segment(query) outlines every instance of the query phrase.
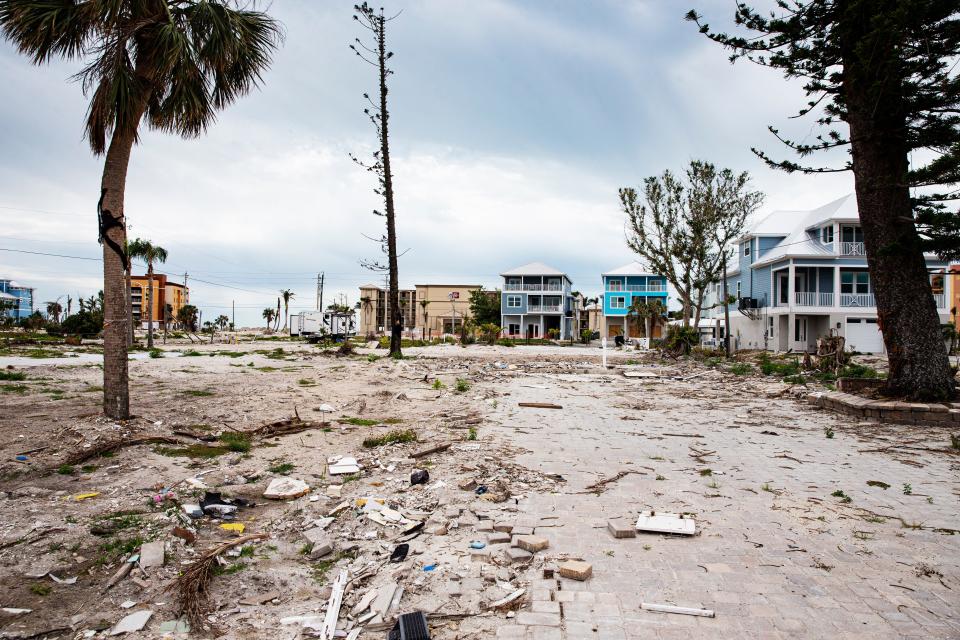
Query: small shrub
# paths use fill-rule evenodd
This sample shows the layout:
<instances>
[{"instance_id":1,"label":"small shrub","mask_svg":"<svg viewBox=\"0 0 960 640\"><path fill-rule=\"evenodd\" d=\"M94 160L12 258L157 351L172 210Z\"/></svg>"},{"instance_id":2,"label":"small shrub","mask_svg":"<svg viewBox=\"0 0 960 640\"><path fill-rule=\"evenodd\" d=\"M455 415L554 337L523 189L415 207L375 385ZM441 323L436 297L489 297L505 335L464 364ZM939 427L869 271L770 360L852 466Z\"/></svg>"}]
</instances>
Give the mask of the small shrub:
<instances>
[{"instance_id":1,"label":"small shrub","mask_svg":"<svg viewBox=\"0 0 960 640\"><path fill-rule=\"evenodd\" d=\"M904 483L902 489L904 495L911 495L912 493L912 486L908 483Z\"/></svg>"},{"instance_id":2,"label":"small shrub","mask_svg":"<svg viewBox=\"0 0 960 640\"><path fill-rule=\"evenodd\" d=\"M393 430L381 436L368 438L364 440L362 444L366 449L389 444L414 442L417 441L417 435L415 431L410 428L405 430Z\"/></svg>"},{"instance_id":3,"label":"small shrub","mask_svg":"<svg viewBox=\"0 0 960 640\"><path fill-rule=\"evenodd\" d=\"M183 391L184 394L195 397L208 397L216 395L213 391L205 390L197 390L189 389Z\"/></svg>"},{"instance_id":4,"label":"small shrub","mask_svg":"<svg viewBox=\"0 0 960 640\"><path fill-rule=\"evenodd\" d=\"M701 469L699 472L700 476L712 476L712 470L708 468L704 468L706 469Z\"/></svg>"},{"instance_id":5,"label":"small shrub","mask_svg":"<svg viewBox=\"0 0 960 640\"><path fill-rule=\"evenodd\" d=\"M951 434L950 437L951 444L951 448L955 450L960 450L960 434Z\"/></svg>"},{"instance_id":6,"label":"small shrub","mask_svg":"<svg viewBox=\"0 0 960 640\"><path fill-rule=\"evenodd\" d=\"M380 356L374 354L371 354L367 355L366 360L371 363L378 361L380 358Z\"/></svg>"},{"instance_id":7,"label":"small shrub","mask_svg":"<svg viewBox=\"0 0 960 640\"><path fill-rule=\"evenodd\" d=\"M30 586L30 591L39 596L45 596L49 595L52 589L50 585L37 583Z\"/></svg>"},{"instance_id":8,"label":"small shrub","mask_svg":"<svg viewBox=\"0 0 960 640\"><path fill-rule=\"evenodd\" d=\"M224 432L219 439L222 444L229 450L235 452L249 452L252 446L249 437L245 434L237 432Z\"/></svg>"},{"instance_id":9,"label":"small shrub","mask_svg":"<svg viewBox=\"0 0 960 640\"><path fill-rule=\"evenodd\" d=\"M349 424L355 426L374 426L382 423L378 420L360 418L358 417L342 417L339 421L342 423Z\"/></svg>"},{"instance_id":10,"label":"small shrub","mask_svg":"<svg viewBox=\"0 0 960 640\"><path fill-rule=\"evenodd\" d=\"M477 439L477 432L476 428L471 426L469 429L468 434L467 440L473 441Z\"/></svg>"},{"instance_id":11,"label":"small shrub","mask_svg":"<svg viewBox=\"0 0 960 640\"><path fill-rule=\"evenodd\" d=\"M848 503L852 502L852 498L845 494L846 493L842 490L839 489L830 494L834 497L840 498L840 503Z\"/></svg>"},{"instance_id":12,"label":"small shrub","mask_svg":"<svg viewBox=\"0 0 960 640\"><path fill-rule=\"evenodd\" d=\"M268 468L270 472L275 474L286 475L295 468L294 464L286 462L275 464Z\"/></svg>"},{"instance_id":13,"label":"small shrub","mask_svg":"<svg viewBox=\"0 0 960 640\"><path fill-rule=\"evenodd\" d=\"M432 388L436 390L440 390L444 388L445 388L445 386L442 381L438 378L437 378L432 385Z\"/></svg>"},{"instance_id":14,"label":"small shrub","mask_svg":"<svg viewBox=\"0 0 960 640\"><path fill-rule=\"evenodd\" d=\"M824 428L824 433L827 439L833 439L835 434L833 429L829 426Z\"/></svg>"},{"instance_id":15,"label":"small shrub","mask_svg":"<svg viewBox=\"0 0 960 640\"><path fill-rule=\"evenodd\" d=\"M26 379L25 373L20 371L6 371L0 370L0 380L11 381L22 381Z\"/></svg>"},{"instance_id":16,"label":"small shrub","mask_svg":"<svg viewBox=\"0 0 960 640\"><path fill-rule=\"evenodd\" d=\"M298 384L301 386L313 386L316 384L314 380L310 379L303 378L298 380Z\"/></svg>"},{"instance_id":17,"label":"small shrub","mask_svg":"<svg viewBox=\"0 0 960 640\"><path fill-rule=\"evenodd\" d=\"M455 391L459 393L463 393L469 390L470 386L468 380L461 378L457 378L455 386Z\"/></svg>"},{"instance_id":18,"label":"small shrub","mask_svg":"<svg viewBox=\"0 0 960 640\"><path fill-rule=\"evenodd\" d=\"M753 366L747 363L735 363L728 368L729 372L735 375L741 376L748 375L753 372Z\"/></svg>"},{"instance_id":19,"label":"small shrub","mask_svg":"<svg viewBox=\"0 0 960 640\"><path fill-rule=\"evenodd\" d=\"M75 469L72 465L66 464L62 464L57 468L57 473L61 475L74 475Z\"/></svg>"},{"instance_id":20,"label":"small shrub","mask_svg":"<svg viewBox=\"0 0 960 640\"><path fill-rule=\"evenodd\" d=\"M881 481L871 480L866 482L867 485L873 487L877 487L885 490L889 489L890 485Z\"/></svg>"},{"instance_id":21,"label":"small shrub","mask_svg":"<svg viewBox=\"0 0 960 640\"><path fill-rule=\"evenodd\" d=\"M157 348L149 349L149 357L155 359L164 357L164 353L161 349Z\"/></svg>"}]
</instances>

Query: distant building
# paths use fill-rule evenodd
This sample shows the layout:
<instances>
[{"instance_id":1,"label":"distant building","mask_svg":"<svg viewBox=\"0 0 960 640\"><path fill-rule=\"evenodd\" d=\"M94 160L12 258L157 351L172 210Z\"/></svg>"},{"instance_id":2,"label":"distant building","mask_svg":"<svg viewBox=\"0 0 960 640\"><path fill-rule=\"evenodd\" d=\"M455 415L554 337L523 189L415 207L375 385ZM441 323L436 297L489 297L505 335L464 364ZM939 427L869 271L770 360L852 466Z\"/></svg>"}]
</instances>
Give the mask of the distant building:
<instances>
[{"instance_id":1,"label":"distant building","mask_svg":"<svg viewBox=\"0 0 960 640\"><path fill-rule=\"evenodd\" d=\"M623 336L633 338L641 337L636 320L631 315L631 307L634 301L639 298L648 301L659 300L666 311L668 299L667 283L664 276L648 272L642 265L635 261L602 274L604 287L603 306L603 324L605 328L600 333L609 337ZM651 336L642 336L649 338L661 338L662 324L651 322Z\"/></svg>"},{"instance_id":2,"label":"distant building","mask_svg":"<svg viewBox=\"0 0 960 640\"><path fill-rule=\"evenodd\" d=\"M383 335L389 332L391 311L390 313L388 289L372 284L360 285L360 323L358 329L359 335ZM403 320L403 331L411 331L416 326L417 310L417 291L413 289L399 289L399 299Z\"/></svg>"},{"instance_id":3,"label":"distant building","mask_svg":"<svg viewBox=\"0 0 960 640\"><path fill-rule=\"evenodd\" d=\"M501 303L501 324L504 336L514 338L547 338L553 335L564 340L570 339L578 325L571 281L565 273L542 263L534 262L499 274L504 278Z\"/></svg>"},{"instance_id":4,"label":"distant building","mask_svg":"<svg viewBox=\"0 0 960 640\"><path fill-rule=\"evenodd\" d=\"M470 316L470 293L481 289L481 285L431 284L416 285L416 312L415 331L426 337L458 333L466 317Z\"/></svg>"},{"instance_id":5,"label":"distant building","mask_svg":"<svg viewBox=\"0 0 960 640\"><path fill-rule=\"evenodd\" d=\"M2 309L2 315L15 320L26 318L33 314L34 294L34 289L21 285L15 281L7 279L0 279L0 298L3 302Z\"/></svg>"},{"instance_id":6,"label":"distant building","mask_svg":"<svg viewBox=\"0 0 960 640\"><path fill-rule=\"evenodd\" d=\"M149 297L148 299L149 282L147 276L131 276L131 299L134 323L146 326L150 315L156 325L162 325L164 321L164 307L169 304L172 308L169 317L169 321L175 321L181 308L189 303L189 289L182 284L170 281L166 275L155 273L153 277L153 307L148 311Z\"/></svg>"}]
</instances>

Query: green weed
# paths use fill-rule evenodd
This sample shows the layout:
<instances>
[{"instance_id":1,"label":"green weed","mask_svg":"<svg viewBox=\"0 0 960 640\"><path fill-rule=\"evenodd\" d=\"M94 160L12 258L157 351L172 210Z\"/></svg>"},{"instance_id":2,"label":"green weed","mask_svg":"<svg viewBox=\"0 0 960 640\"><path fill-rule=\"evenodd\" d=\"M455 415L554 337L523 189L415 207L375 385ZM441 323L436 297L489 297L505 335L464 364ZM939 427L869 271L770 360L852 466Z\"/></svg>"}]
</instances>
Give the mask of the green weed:
<instances>
[{"instance_id":1,"label":"green weed","mask_svg":"<svg viewBox=\"0 0 960 640\"><path fill-rule=\"evenodd\" d=\"M417 435L415 431L410 428L405 430L393 430L381 436L368 438L364 440L362 444L366 448L372 448L388 444L413 442L417 441Z\"/></svg>"}]
</instances>

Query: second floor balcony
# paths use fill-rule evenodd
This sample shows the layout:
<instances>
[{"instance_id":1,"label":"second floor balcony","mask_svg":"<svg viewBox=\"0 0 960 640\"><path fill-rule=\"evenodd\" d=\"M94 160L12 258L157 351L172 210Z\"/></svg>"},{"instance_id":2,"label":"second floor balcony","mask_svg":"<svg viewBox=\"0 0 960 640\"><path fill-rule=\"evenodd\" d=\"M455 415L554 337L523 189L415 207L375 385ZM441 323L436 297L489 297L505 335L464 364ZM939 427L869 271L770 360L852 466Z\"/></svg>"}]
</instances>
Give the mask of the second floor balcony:
<instances>
[{"instance_id":1,"label":"second floor balcony","mask_svg":"<svg viewBox=\"0 0 960 640\"><path fill-rule=\"evenodd\" d=\"M866 257L866 252L864 242L841 242L839 247L840 249L840 254L844 256L851 256Z\"/></svg>"},{"instance_id":2,"label":"second floor balcony","mask_svg":"<svg viewBox=\"0 0 960 640\"><path fill-rule=\"evenodd\" d=\"M527 308L527 313L558 313L562 311L562 306L558 304L529 304Z\"/></svg>"},{"instance_id":3,"label":"second floor balcony","mask_svg":"<svg viewBox=\"0 0 960 640\"><path fill-rule=\"evenodd\" d=\"M504 284L504 291L525 291L529 292L546 291L554 291L556 292L563 291L563 286L559 283L508 283L510 282Z\"/></svg>"}]
</instances>

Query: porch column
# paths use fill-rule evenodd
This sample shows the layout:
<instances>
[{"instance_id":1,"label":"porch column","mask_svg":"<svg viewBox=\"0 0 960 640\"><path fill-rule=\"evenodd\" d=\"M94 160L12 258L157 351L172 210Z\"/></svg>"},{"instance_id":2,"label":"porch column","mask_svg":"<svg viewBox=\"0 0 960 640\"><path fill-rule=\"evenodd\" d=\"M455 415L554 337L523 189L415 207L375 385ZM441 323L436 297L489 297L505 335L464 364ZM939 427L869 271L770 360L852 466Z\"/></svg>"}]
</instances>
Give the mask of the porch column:
<instances>
[{"instance_id":1,"label":"porch column","mask_svg":"<svg viewBox=\"0 0 960 640\"><path fill-rule=\"evenodd\" d=\"M788 308L793 308L795 301L795 266L793 261L791 258L788 268Z\"/></svg>"},{"instance_id":2,"label":"porch column","mask_svg":"<svg viewBox=\"0 0 960 640\"><path fill-rule=\"evenodd\" d=\"M524 315L522 313L520 316L520 333L521 337L525 337Z\"/></svg>"},{"instance_id":3,"label":"porch column","mask_svg":"<svg viewBox=\"0 0 960 640\"><path fill-rule=\"evenodd\" d=\"M841 282L840 277L840 269L837 265L833 268L834 274L834 299L833 306L836 308L840 307L841 300L840 299Z\"/></svg>"}]
</instances>

